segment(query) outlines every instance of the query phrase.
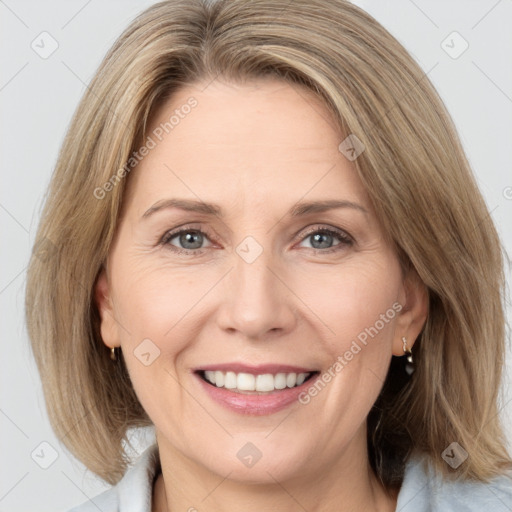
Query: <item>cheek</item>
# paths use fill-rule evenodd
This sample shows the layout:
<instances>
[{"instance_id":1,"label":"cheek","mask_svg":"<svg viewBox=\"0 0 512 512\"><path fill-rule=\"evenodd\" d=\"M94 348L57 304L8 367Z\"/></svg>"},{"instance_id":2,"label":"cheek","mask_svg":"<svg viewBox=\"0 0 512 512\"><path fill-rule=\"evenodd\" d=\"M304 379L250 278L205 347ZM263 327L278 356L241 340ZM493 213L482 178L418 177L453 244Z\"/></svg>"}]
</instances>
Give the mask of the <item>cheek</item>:
<instances>
[{"instance_id":1,"label":"cheek","mask_svg":"<svg viewBox=\"0 0 512 512\"><path fill-rule=\"evenodd\" d=\"M391 350L391 341L396 320L401 276L398 264L392 259L386 260L382 258L376 259L369 258L359 261L349 262L335 270L331 268L325 270L319 269L313 277L305 275L297 285L297 292L318 316L318 320L326 326L330 353L335 357L350 349L353 341L357 341L362 346L368 348L367 352Z\"/></svg>"},{"instance_id":2,"label":"cheek","mask_svg":"<svg viewBox=\"0 0 512 512\"><path fill-rule=\"evenodd\" d=\"M322 323L328 326L328 336L324 337L325 365L321 377L325 385L321 383L314 389L309 388L301 403L306 404L316 400L316 396L325 396L316 403L322 404L323 414L337 418L341 422L355 422L351 425L345 424L349 432L365 418L376 399L385 380L392 354L392 346L398 312L401 306L397 301L401 280L400 266L393 260L373 260L368 257L361 266L358 262L346 265L337 272L318 272L313 280L304 281L303 293L308 293L306 301L318 315ZM347 416L346 411L352 411Z\"/></svg>"},{"instance_id":3,"label":"cheek","mask_svg":"<svg viewBox=\"0 0 512 512\"><path fill-rule=\"evenodd\" d=\"M193 273L190 269L181 270L161 268L158 264L150 265L127 264L123 268L119 265L119 272L116 277L119 284L116 290L116 311L120 320L126 328L122 334L125 342L134 343L140 342L141 338L149 338L161 341L172 340L172 344L178 351L179 347L176 343L181 339L176 334L180 331L183 321L191 314L211 285L208 279L202 280L198 271Z\"/></svg>"},{"instance_id":4,"label":"cheek","mask_svg":"<svg viewBox=\"0 0 512 512\"><path fill-rule=\"evenodd\" d=\"M145 408L151 410L151 405L163 393L170 396L176 393L176 380L181 379L177 369L182 351L188 347L194 335L188 319L193 316L197 303L207 290L207 283L193 277L190 272L164 270L158 265L143 265L138 261L127 259L113 261L118 265L113 265L112 280L115 285L113 294L116 320L124 359L136 392Z\"/></svg>"},{"instance_id":5,"label":"cheek","mask_svg":"<svg viewBox=\"0 0 512 512\"><path fill-rule=\"evenodd\" d=\"M180 355L189 345L192 336L184 319L197 299L192 289L186 286L186 281L177 278L172 281L164 278L160 273L137 269L136 273L132 270L117 288L117 311L124 327L120 329L122 352L132 384L140 402L154 423L160 423L168 414L161 406L168 401L179 411L183 407L179 384L183 377L179 371Z\"/></svg>"}]
</instances>

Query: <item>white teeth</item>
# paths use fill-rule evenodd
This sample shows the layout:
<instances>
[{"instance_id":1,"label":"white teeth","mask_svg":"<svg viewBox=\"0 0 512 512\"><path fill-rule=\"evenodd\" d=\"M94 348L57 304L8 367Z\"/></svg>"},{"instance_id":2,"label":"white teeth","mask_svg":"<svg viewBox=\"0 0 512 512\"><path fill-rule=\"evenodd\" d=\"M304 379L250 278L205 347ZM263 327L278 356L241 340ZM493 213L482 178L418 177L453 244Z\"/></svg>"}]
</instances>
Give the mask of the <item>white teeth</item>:
<instances>
[{"instance_id":1,"label":"white teeth","mask_svg":"<svg viewBox=\"0 0 512 512\"><path fill-rule=\"evenodd\" d=\"M204 374L206 380L218 387L222 387L239 391L245 391L268 392L290 388L303 384L306 379L311 373L291 373L265 374L255 375L247 373L240 373L216 371L205 371Z\"/></svg>"},{"instance_id":2,"label":"white teeth","mask_svg":"<svg viewBox=\"0 0 512 512\"><path fill-rule=\"evenodd\" d=\"M264 392L273 391L275 386L274 381L275 379L273 375L269 374L264 374L262 375L258 375L256 379L256 384L255 389L260 392Z\"/></svg>"},{"instance_id":3,"label":"white teeth","mask_svg":"<svg viewBox=\"0 0 512 512\"><path fill-rule=\"evenodd\" d=\"M287 378L285 373L280 373L274 376L274 387L279 390L281 389L285 389L287 386Z\"/></svg>"},{"instance_id":4,"label":"white teeth","mask_svg":"<svg viewBox=\"0 0 512 512\"><path fill-rule=\"evenodd\" d=\"M235 389L237 386L237 378L235 373L233 372L227 372L224 377L224 386L228 389ZM212 383L216 385L216 382L212 382Z\"/></svg>"},{"instance_id":5,"label":"white teeth","mask_svg":"<svg viewBox=\"0 0 512 512\"><path fill-rule=\"evenodd\" d=\"M288 373L286 379L286 383L287 387L294 387L296 384L296 380L297 374L295 373Z\"/></svg>"},{"instance_id":6,"label":"white teeth","mask_svg":"<svg viewBox=\"0 0 512 512\"><path fill-rule=\"evenodd\" d=\"M225 384L225 377L223 372L219 371L214 371L216 372L210 372L213 373L214 380L213 381L217 387L223 387Z\"/></svg>"},{"instance_id":7,"label":"white teeth","mask_svg":"<svg viewBox=\"0 0 512 512\"><path fill-rule=\"evenodd\" d=\"M244 391L255 391L255 376L251 374L243 373L239 373L237 376L237 389Z\"/></svg>"}]
</instances>

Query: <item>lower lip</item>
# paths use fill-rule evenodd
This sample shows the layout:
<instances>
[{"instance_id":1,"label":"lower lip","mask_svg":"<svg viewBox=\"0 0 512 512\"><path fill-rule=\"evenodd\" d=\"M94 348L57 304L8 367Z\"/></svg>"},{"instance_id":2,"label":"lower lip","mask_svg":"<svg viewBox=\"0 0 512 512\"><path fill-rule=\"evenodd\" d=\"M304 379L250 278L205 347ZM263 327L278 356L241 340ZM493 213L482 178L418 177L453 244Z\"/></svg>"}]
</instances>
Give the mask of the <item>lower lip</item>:
<instances>
[{"instance_id":1,"label":"lower lip","mask_svg":"<svg viewBox=\"0 0 512 512\"><path fill-rule=\"evenodd\" d=\"M315 381L318 376L317 374L299 386L271 392L259 395L257 394L247 394L231 391L225 388L219 388L208 383L197 374L195 374L206 392L214 401L231 410L241 414L257 416L267 415L275 413L284 409L293 403L298 401L298 396Z\"/></svg>"}]
</instances>

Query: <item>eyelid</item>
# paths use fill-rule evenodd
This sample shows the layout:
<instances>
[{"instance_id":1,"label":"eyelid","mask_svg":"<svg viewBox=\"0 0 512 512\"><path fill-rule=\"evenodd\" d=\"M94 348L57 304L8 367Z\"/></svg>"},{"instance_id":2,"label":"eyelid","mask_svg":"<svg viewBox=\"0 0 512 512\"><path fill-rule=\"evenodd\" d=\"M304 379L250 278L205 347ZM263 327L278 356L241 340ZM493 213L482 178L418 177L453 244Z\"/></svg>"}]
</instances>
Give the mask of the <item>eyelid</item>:
<instances>
[{"instance_id":1,"label":"eyelid","mask_svg":"<svg viewBox=\"0 0 512 512\"><path fill-rule=\"evenodd\" d=\"M353 243L355 242L354 238L345 230L333 226L317 224L308 229L304 232L301 231L298 236L300 240L304 239L309 235L313 233L320 232L326 232L335 234L343 239L349 240Z\"/></svg>"},{"instance_id":2,"label":"eyelid","mask_svg":"<svg viewBox=\"0 0 512 512\"><path fill-rule=\"evenodd\" d=\"M198 223L199 227L193 223L176 227L165 232L159 239L158 245L169 246L177 253L199 255L212 246L195 249L187 249L174 246L170 244L170 240L185 232L195 231L203 235L209 240L211 244L217 243L206 227ZM303 229L296 235L297 243L299 243L306 239L313 233L326 233L339 237L340 243L330 248L321 249L309 248L320 253L326 253L338 250L340 249L334 249L340 245L354 244L355 240L348 232L340 228L327 225L316 224Z\"/></svg>"},{"instance_id":3,"label":"eyelid","mask_svg":"<svg viewBox=\"0 0 512 512\"><path fill-rule=\"evenodd\" d=\"M208 230L201 225L197 227L192 224L187 224L168 230L159 238L158 245L164 246L168 245L173 247L177 252L189 253L193 253L197 254L209 247L205 247L200 249L186 249L177 247L170 244L170 240L183 233L184 232L189 232L194 231L206 236L205 237L213 244L215 242L214 237L211 236Z\"/></svg>"}]
</instances>

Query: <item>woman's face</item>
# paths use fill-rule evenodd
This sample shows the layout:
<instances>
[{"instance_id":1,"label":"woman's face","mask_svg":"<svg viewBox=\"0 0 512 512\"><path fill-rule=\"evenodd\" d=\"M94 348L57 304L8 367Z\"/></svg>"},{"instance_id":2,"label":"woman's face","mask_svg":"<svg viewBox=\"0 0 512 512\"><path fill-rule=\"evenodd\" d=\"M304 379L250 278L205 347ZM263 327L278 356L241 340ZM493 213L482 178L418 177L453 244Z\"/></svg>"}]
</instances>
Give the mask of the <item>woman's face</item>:
<instances>
[{"instance_id":1,"label":"woman's face","mask_svg":"<svg viewBox=\"0 0 512 512\"><path fill-rule=\"evenodd\" d=\"M217 82L189 85L173 95L154 116L140 164L131 173L118 229L108 260L108 271L100 276L96 294L102 318L102 336L107 346L120 346L139 400L156 426L160 450L198 471L208 471L242 481L265 482L318 474L351 460L366 460L366 417L382 386L392 354L402 355L402 336L407 337L410 347L421 328L424 308L419 288L402 275L396 254L385 237L353 164L338 148L344 137L338 132L328 110L308 91L269 79L238 85Z\"/></svg>"}]
</instances>

